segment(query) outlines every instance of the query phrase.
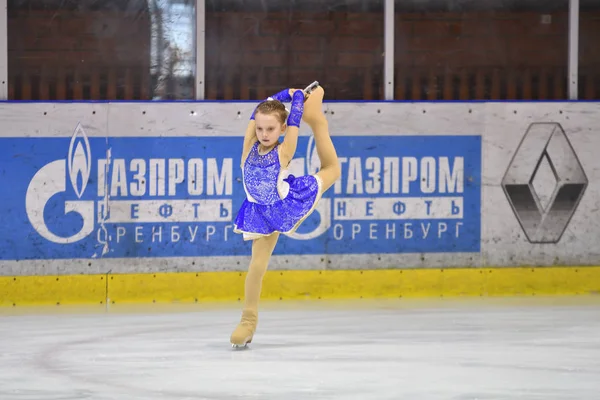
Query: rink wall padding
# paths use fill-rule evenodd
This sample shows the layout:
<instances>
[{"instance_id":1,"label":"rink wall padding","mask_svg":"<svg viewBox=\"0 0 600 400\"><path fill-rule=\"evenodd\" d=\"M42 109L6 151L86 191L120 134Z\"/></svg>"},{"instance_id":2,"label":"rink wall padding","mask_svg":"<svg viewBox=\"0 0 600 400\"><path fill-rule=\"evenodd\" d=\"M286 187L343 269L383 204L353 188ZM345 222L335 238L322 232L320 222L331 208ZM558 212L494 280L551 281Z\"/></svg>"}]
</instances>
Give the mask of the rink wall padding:
<instances>
[{"instance_id":1,"label":"rink wall padding","mask_svg":"<svg viewBox=\"0 0 600 400\"><path fill-rule=\"evenodd\" d=\"M442 269L309 271L270 271L266 274L262 294L263 301L353 299L482 296L585 295L600 293L600 267L582 267L506 268L464 268ZM179 303L240 301L244 291L245 272L207 272L193 273L175 273L55 276L34 276L0 277L0 306L62 305L85 304Z\"/></svg>"},{"instance_id":2,"label":"rink wall padding","mask_svg":"<svg viewBox=\"0 0 600 400\"><path fill-rule=\"evenodd\" d=\"M599 291L600 185L600 103L596 102L382 102L335 102L324 105L343 173L295 235L279 239L266 280L264 295L273 299L347 297L471 295L498 295L520 293L593 293ZM0 186L2 190L0 237L0 297L2 304L67 303L113 301L169 301L236 300L243 295L243 281L250 257L250 243L233 233L232 224L245 196L241 179L240 163L242 135L255 102L115 103L0 103ZM302 124L296 157L289 166L293 176L314 173L320 166L308 125Z\"/></svg>"}]
</instances>

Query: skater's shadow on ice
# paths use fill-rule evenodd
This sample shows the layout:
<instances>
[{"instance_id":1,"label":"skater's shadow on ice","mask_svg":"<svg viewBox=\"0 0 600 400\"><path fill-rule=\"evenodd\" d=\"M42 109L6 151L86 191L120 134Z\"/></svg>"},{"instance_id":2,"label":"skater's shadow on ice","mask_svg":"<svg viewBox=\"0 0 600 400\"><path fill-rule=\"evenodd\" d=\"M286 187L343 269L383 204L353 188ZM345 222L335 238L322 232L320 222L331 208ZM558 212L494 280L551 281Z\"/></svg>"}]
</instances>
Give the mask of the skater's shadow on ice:
<instances>
[{"instance_id":1,"label":"skater's shadow on ice","mask_svg":"<svg viewBox=\"0 0 600 400\"><path fill-rule=\"evenodd\" d=\"M236 349L238 350L270 350L302 348L309 349L331 349L339 347L357 346L372 345L372 341L346 341L343 344L338 341L324 341L320 342L316 341L298 342L269 342L251 343L244 347Z\"/></svg>"},{"instance_id":2,"label":"skater's shadow on ice","mask_svg":"<svg viewBox=\"0 0 600 400\"><path fill-rule=\"evenodd\" d=\"M263 343L249 344L243 347L230 347L229 349L235 352L243 351L273 350L284 349L303 348L314 347L314 343L310 344L302 342L297 342L293 343L289 342L284 342L280 343Z\"/></svg>"}]
</instances>

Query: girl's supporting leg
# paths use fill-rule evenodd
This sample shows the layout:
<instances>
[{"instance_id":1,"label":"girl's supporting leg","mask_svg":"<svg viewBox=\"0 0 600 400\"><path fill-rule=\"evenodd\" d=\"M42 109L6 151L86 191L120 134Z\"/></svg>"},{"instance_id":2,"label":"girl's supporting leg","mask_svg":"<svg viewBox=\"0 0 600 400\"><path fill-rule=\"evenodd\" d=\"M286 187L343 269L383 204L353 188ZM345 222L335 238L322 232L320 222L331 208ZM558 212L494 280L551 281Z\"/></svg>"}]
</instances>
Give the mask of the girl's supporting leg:
<instances>
[{"instance_id":1,"label":"girl's supporting leg","mask_svg":"<svg viewBox=\"0 0 600 400\"><path fill-rule=\"evenodd\" d=\"M262 282L270 260L280 234L277 232L266 237L255 239L252 244L252 256L245 284L245 298L244 309L248 309L257 310L262 286Z\"/></svg>"},{"instance_id":2,"label":"girl's supporting leg","mask_svg":"<svg viewBox=\"0 0 600 400\"><path fill-rule=\"evenodd\" d=\"M316 174L321 178L323 186L322 189L323 192L333 185L340 176L341 170L336 152L329 133L328 122L322 109L323 103L324 89L320 86L311 93L304 106L303 120L308 123L312 130L315 138L316 148L321 164L320 171Z\"/></svg>"},{"instance_id":3,"label":"girl's supporting leg","mask_svg":"<svg viewBox=\"0 0 600 400\"><path fill-rule=\"evenodd\" d=\"M241 321L232 334L230 340L232 344L242 346L251 341L257 326L258 314L258 305L260 297L263 279L269 263L272 254L279 237L279 233L275 233L269 236L253 240L252 247L252 256L245 282L245 295L244 304Z\"/></svg>"}]
</instances>

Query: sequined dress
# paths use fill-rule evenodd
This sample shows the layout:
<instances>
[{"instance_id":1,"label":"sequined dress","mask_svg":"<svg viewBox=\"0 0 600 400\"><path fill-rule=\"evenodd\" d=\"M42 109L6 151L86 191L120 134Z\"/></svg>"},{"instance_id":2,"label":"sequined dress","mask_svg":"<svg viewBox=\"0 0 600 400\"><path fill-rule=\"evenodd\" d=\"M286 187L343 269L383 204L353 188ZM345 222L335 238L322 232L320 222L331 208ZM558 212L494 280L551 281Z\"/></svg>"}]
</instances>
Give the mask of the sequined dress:
<instances>
[{"instance_id":1,"label":"sequined dress","mask_svg":"<svg viewBox=\"0 0 600 400\"><path fill-rule=\"evenodd\" d=\"M321 195L321 183L319 177L315 175L309 175L296 177L288 174L286 170L281 167L278 155L278 144L269 153L262 155L258 152L259 141L252 148L242 168L243 183L246 194L246 198L241 207L235 220L234 229L235 233L243 233L245 240L250 240L276 232L287 234L293 233L298 227L313 211Z\"/></svg>"}]
</instances>

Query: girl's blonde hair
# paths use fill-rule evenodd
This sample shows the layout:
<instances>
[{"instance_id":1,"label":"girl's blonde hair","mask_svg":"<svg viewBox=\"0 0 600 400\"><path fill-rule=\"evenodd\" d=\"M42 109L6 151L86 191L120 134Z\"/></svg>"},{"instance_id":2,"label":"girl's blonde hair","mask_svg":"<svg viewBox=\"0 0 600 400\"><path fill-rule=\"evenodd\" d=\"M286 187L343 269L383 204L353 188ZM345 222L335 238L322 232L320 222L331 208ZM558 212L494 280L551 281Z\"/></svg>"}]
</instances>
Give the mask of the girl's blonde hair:
<instances>
[{"instance_id":1,"label":"girl's blonde hair","mask_svg":"<svg viewBox=\"0 0 600 400\"><path fill-rule=\"evenodd\" d=\"M275 114L276 118L282 125L286 123L287 117L287 112L285 108L284 104L277 100L265 100L257 106L254 116L259 113L267 115Z\"/></svg>"}]
</instances>

